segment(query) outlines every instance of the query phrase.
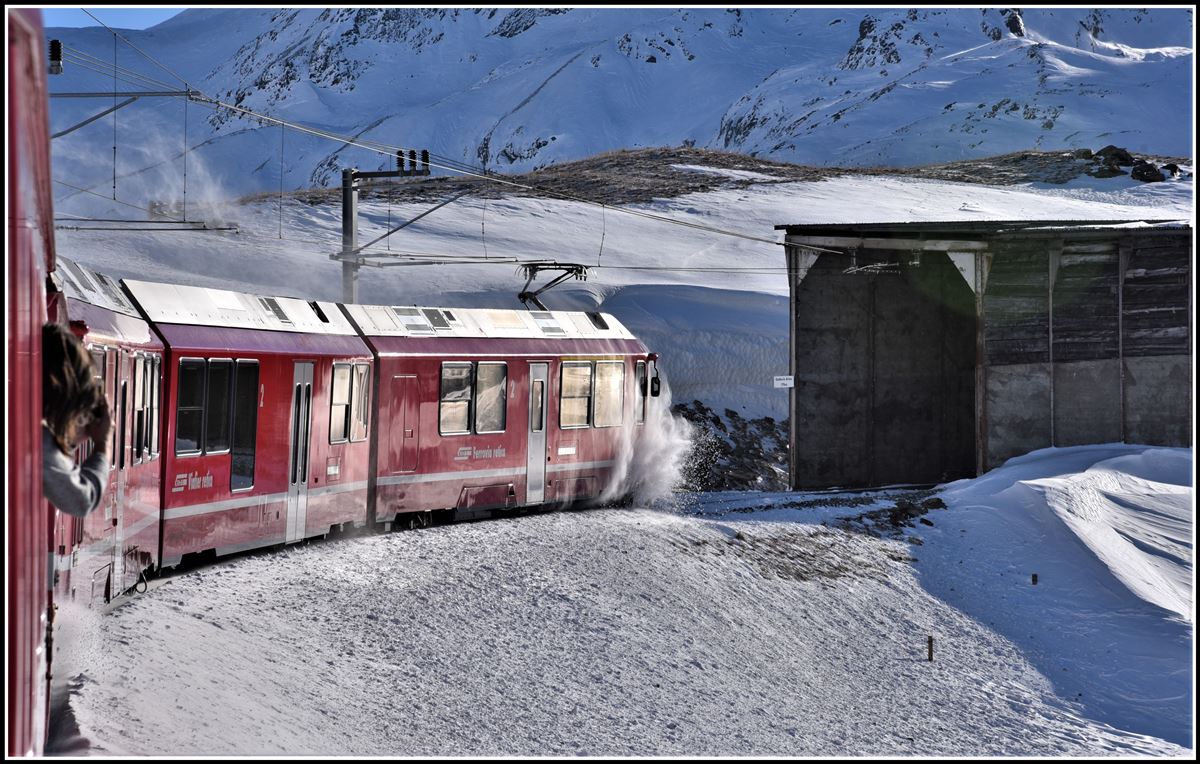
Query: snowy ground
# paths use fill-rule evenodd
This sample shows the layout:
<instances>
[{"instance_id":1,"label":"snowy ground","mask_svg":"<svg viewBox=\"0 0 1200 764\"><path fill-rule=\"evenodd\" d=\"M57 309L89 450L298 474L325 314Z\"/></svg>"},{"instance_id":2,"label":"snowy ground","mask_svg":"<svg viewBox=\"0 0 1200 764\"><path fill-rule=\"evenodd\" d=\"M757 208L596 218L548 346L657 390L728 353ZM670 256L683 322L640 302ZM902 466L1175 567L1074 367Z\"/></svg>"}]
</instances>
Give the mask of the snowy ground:
<instances>
[{"instance_id":1,"label":"snowy ground","mask_svg":"<svg viewBox=\"0 0 1200 764\"><path fill-rule=\"evenodd\" d=\"M726 493L684 497L671 509L612 509L554 513L309 544L270 554L248 555L174 578L108 614L84 613L75 632L60 636L79 737L59 732L56 749L110 755L214 754L485 755L1140 755L1186 757L1193 745L1192 455L1190 450L1110 445L1037 451L975 480L952 483L939 493L949 508L933 509L912 524L888 525L870 512L895 505L896 489L867 495ZM926 637L935 637L935 661L926 661Z\"/></svg>"}]
</instances>

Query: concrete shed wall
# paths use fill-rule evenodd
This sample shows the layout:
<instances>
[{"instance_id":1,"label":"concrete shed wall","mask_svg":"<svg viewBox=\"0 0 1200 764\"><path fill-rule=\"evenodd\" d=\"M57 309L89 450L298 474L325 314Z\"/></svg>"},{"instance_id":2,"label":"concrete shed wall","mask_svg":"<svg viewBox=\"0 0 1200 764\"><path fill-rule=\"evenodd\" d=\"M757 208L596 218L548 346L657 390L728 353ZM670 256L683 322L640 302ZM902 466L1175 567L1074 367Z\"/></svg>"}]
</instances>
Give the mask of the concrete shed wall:
<instances>
[{"instance_id":1,"label":"concrete shed wall","mask_svg":"<svg viewBox=\"0 0 1200 764\"><path fill-rule=\"evenodd\" d=\"M982 292L977 301L969 268L960 273L945 252L922 252L917 260L904 248L812 253L803 260L810 266L793 279L794 407L793 488L939 481L992 469L1010 458L1039 448L1119 441L1183 447L1192 445L1192 230L1085 229L998 236L976 229L938 233L942 238L986 242L986 252L959 258L959 265L974 259ZM815 239L789 235L789 242L852 240L846 229L834 229ZM871 272L867 265L896 262L895 272ZM874 227L866 237L892 235ZM926 246L928 235L911 240Z\"/></svg>"}]
</instances>

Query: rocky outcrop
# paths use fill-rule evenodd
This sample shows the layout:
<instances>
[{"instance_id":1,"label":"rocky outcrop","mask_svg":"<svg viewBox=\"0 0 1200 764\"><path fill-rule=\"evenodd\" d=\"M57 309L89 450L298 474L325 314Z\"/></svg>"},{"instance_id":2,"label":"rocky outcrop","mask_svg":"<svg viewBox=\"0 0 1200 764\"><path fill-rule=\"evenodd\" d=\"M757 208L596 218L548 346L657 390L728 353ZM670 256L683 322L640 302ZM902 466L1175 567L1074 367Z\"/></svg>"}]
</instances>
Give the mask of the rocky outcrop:
<instances>
[{"instance_id":1,"label":"rocky outcrop","mask_svg":"<svg viewBox=\"0 0 1200 764\"><path fill-rule=\"evenodd\" d=\"M1169 177L1178 177L1182 172L1178 164L1170 162L1160 166L1146 158L1136 158L1125 148L1109 145L1095 152L1092 158L1096 165L1086 171L1088 175L1098 178L1108 178L1128 174L1134 179L1143 182L1163 182ZM1131 167L1127 174L1121 167Z\"/></svg>"},{"instance_id":2,"label":"rocky outcrop","mask_svg":"<svg viewBox=\"0 0 1200 764\"><path fill-rule=\"evenodd\" d=\"M1134 164L1130 174L1133 179L1145 182L1160 182L1166 180L1165 176L1161 170L1153 164L1143 160L1139 160Z\"/></svg>"},{"instance_id":3,"label":"rocky outcrop","mask_svg":"<svg viewBox=\"0 0 1200 764\"><path fill-rule=\"evenodd\" d=\"M1095 156L1099 158L1106 163L1118 166L1130 166L1134 164L1134 158L1126 149L1118 147L1114 145L1108 145L1095 152Z\"/></svg>"},{"instance_id":4,"label":"rocky outcrop","mask_svg":"<svg viewBox=\"0 0 1200 764\"><path fill-rule=\"evenodd\" d=\"M690 490L710 491L721 490L786 490L788 486L788 425L787 420L778 421L771 417L746 419L731 409L725 409L722 416L699 401L674 405L671 412L688 420L694 427L693 446L684 470L683 488Z\"/></svg>"}]
</instances>

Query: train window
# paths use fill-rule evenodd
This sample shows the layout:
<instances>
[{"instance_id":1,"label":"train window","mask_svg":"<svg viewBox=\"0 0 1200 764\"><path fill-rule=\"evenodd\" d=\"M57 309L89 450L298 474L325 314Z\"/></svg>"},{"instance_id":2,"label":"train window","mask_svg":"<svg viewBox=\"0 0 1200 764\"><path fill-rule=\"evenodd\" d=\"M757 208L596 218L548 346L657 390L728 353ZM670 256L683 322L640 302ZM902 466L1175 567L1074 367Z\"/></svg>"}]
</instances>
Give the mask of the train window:
<instances>
[{"instance_id":1,"label":"train window","mask_svg":"<svg viewBox=\"0 0 1200 764\"><path fill-rule=\"evenodd\" d=\"M88 350L91 358L93 381L99 388L102 393L106 393L105 382L105 358L103 349L97 348ZM95 449L95 444L89 439L84 456L90 456ZM77 523L80 527L83 523Z\"/></svg>"},{"instance_id":2,"label":"train window","mask_svg":"<svg viewBox=\"0 0 1200 764\"><path fill-rule=\"evenodd\" d=\"M506 431L507 381L507 364L479 362L477 370L476 381L475 433L494 433Z\"/></svg>"},{"instance_id":3,"label":"train window","mask_svg":"<svg viewBox=\"0 0 1200 764\"><path fill-rule=\"evenodd\" d=\"M645 420L647 393L647 365L645 361L637 361L636 365L635 382L635 422L638 424L643 424Z\"/></svg>"},{"instance_id":4,"label":"train window","mask_svg":"<svg viewBox=\"0 0 1200 764\"><path fill-rule=\"evenodd\" d=\"M150 423L151 435L150 446L152 457L160 452L159 413L160 409L161 389L161 357L154 354L152 362L152 373L150 385L151 396Z\"/></svg>"},{"instance_id":5,"label":"train window","mask_svg":"<svg viewBox=\"0 0 1200 764\"><path fill-rule=\"evenodd\" d=\"M562 366L561 381L560 428L588 427L590 421L592 391L592 365L588 362L564 362Z\"/></svg>"},{"instance_id":6,"label":"train window","mask_svg":"<svg viewBox=\"0 0 1200 764\"><path fill-rule=\"evenodd\" d=\"M114 425L112 429L112 441L110 445L110 470L115 470L117 466L118 429L116 425L117 411L117 381L120 377L119 358L115 349L107 349L106 354L106 369L110 368L114 371L111 391L106 388L106 393L110 406L110 412Z\"/></svg>"},{"instance_id":7,"label":"train window","mask_svg":"<svg viewBox=\"0 0 1200 764\"><path fill-rule=\"evenodd\" d=\"M346 442L349 431L349 426L351 402L351 366L347 364L333 364L330 424L330 443L339 443Z\"/></svg>"},{"instance_id":8,"label":"train window","mask_svg":"<svg viewBox=\"0 0 1200 764\"><path fill-rule=\"evenodd\" d=\"M233 364L228 360L210 360L208 367L208 381L206 402L205 453L229 451L230 446L230 419L231 409L230 405Z\"/></svg>"},{"instance_id":9,"label":"train window","mask_svg":"<svg viewBox=\"0 0 1200 764\"><path fill-rule=\"evenodd\" d=\"M134 391L133 395L134 420L133 453L133 459L134 463L140 463L144 454L144 447L146 416L146 411L143 405L144 393L146 387L145 358L136 355L133 360Z\"/></svg>"},{"instance_id":10,"label":"train window","mask_svg":"<svg viewBox=\"0 0 1200 764\"><path fill-rule=\"evenodd\" d=\"M119 440L118 453L117 451L118 470L124 470L126 465L126 427L128 400L128 381L122 381L120 386L118 426Z\"/></svg>"},{"instance_id":11,"label":"train window","mask_svg":"<svg viewBox=\"0 0 1200 764\"><path fill-rule=\"evenodd\" d=\"M531 432L542 432L545 420L544 411L544 391L545 383L541 380L535 380L533 383L533 391L531 407Z\"/></svg>"},{"instance_id":12,"label":"train window","mask_svg":"<svg viewBox=\"0 0 1200 764\"><path fill-rule=\"evenodd\" d=\"M594 426L599 427L609 427L622 425L623 419L623 400L625 371L624 362L597 362L595 368L595 397Z\"/></svg>"},{"instance_id":13,"label":"train window","mask_svg":"<svg viewBox=\"0 0 1200 764\"><path fill-rule=\"evenodd\" d=\"M177 403L175 451L177 455L199 453L201 448L204 412L205 361L197 359L185 359L180 362Z\"/></svg>"},{"instance_id":14,"label":"train window","mask_svg":"<svg viewBox=\"0 0 1200 764\"><path fill-rule=\"evenodd\" d=\"M257 362L239 360L236 364L235 387L233 406L233 419L231 473L231 490L239 490L251 488L254 483L254 474L256 449L259 367Z\"/></svg>"},{"instance_id":15,"label":"train window","mask_svg":"<svg viewBox=\"0 0 1200 764\"><path fill-rule=\"evenodd\" d=\"M439 433L443 435L454 434L468 434L470 430L470 419L473 383L472 374L473 368L471 363L443 363L441 373L441 379L439 409Z\"/></svg>"},{"instance_id":16,"label":"train window","mask_svg":"<svg viewBox=\"0 0 1200 764\"><path fill-rule=\"evenodd\" d=\"M353 368L354 374L352 382L352 396L353 400L351 416L351 424L350 441L356 441L366 440L369 418L370 376L370 367L365 364L356 364Z\"/></svg>"}]
</instances>

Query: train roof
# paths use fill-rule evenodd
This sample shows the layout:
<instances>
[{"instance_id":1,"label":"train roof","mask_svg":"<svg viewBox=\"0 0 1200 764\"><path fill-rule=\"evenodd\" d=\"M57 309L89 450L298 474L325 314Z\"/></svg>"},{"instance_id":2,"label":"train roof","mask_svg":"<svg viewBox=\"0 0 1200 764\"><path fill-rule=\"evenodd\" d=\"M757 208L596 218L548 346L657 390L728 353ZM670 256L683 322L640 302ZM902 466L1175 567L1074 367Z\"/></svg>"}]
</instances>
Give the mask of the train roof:
<instances>
[{"instance_id":1,"label":"train roof","mask_svg":"<svg viewBox=\"0 0 1200 764\"><path fill-rule=\"evenodd\" d=\"M56 268L55 275L67 297L129 316L141 318L139 312L117 282L111 278L90 268L59 255L57 259L60 267Z\"/></svg>"},{"instance_id":2,"label":"train roof","mask_svg":"<svg viewBox=\"0 0 1200 764\"><path fill-rule=\"evenodd\" d=\"M268 296L202 287L124 279L123 283L149 318L156 323L192 325L329 335L357 335L354 328L334 303L277 296Z\"/></svg>"},{"instance_id":3,"label":"train roof","mask_svg":"<svg viewBox=\"0 0 1200 764\"><path fill-rule=\"evenodd\" d=\"M610 314L576 311L536 311L466 308L447 308L428 306L392 306L344 304L343 308L365 336L428 337L574 339L635 339L631 333Z\"/></svg>"}]
</instances>

